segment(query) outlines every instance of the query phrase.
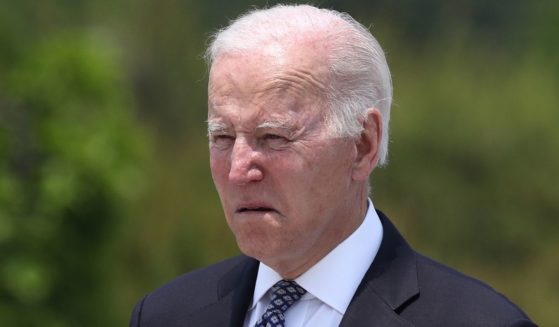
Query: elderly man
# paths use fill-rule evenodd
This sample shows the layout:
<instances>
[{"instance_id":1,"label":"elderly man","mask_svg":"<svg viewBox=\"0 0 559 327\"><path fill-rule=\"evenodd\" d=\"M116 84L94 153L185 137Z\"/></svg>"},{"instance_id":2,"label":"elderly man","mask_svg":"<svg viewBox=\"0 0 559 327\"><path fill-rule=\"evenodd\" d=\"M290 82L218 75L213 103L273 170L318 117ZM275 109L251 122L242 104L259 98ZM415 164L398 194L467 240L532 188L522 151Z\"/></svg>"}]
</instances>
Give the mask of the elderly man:
<instances>
[{"instance_id":1,"label":"elderly man","mask_svg":"<svg viewBox=\"0 0 559 327\"><path fill-rule=\"evenodd\" d=\"M413 252L384 214L375 210L369 195L368 178L374 168L386 162L388 139L388 124L392 93L390 75L382 50L369 31L346 14L304 5L300 6L277 6L264 10L255 10L235 20L230 26L216 34L207 52L211 69L209 77L208 125L211 171L228 223L244 255L186 274L148 295L137 304L130 326L511 326L534 326L525 314L507 299L482 283Z\"/></svg>"}]
</instances>

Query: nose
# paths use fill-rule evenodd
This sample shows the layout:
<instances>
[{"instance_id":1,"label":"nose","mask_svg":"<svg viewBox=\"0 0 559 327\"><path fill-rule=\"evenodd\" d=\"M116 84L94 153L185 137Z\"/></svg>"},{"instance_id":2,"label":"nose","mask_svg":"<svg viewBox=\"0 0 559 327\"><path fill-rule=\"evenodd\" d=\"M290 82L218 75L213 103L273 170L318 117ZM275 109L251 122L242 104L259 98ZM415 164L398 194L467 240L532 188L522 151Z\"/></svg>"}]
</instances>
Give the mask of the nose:
<instances>
[{"instance_id":1,"label":"nose","mask_svg":"<svg viewBox=\"0 0 559 327\"><path fill-rule=\"evenodd\" d=\"M233 183L241 185L262 180L263 176L262 170L258 163L261 153L256 151L243 138L236 138L231 155L231 162L229 174L229 180Z\"/></svg>"}]
</instances>

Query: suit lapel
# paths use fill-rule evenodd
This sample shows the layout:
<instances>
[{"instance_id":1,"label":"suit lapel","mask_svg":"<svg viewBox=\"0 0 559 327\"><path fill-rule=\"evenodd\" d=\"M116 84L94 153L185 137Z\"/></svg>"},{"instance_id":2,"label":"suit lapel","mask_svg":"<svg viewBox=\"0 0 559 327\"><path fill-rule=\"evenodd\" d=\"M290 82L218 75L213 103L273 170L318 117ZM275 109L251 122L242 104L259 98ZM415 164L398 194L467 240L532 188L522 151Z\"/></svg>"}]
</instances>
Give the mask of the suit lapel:
<instances>
[{"instance_id":1,"label":"suit lapel","mask_svg":"<svg viewBox=\"0 0 559 327\"><path fill-rule=\"evenodd\" d=\"M229 275L224 277L220 283L219 297L226 296L230 293L232 298L230 327L238 327L243 326L246 314L253 296L256 279L258 270L259 262L253 258L247 257L247 262L238 276Z\"/></svg>"},{"instance_id":2,"label":"suit lapel","mask_svg":"<svg viewBox=\"0 0 559 327\"><path fill-rule=\"evenodd\" d=\"M410 327L414 325L402 318L392 310L371 288L364 288L362 292L354 297L354 300L346 312L340 325L342 327L370 327L374 326L383 327Z\"/></svg>"},{"instance_id":3,"label":"suit lapel","mask_svg":"<svg viewBox=\"0 0 559 327\"><path fill-rule=\"evenodd\" d=\"M410 323L398 315L404 307L415 300L419 293L415 256L413 251L383 213L378 211L383 228L383 239L377 255L358 288L345 314L340 326L414 326Z\"/></svg>"},{"instance_id":4,"label":"suit lapel","mask_svg":"<svg viewBox=\"0 0 559 327\"><path fill-rule=\"evenodd\" d=\"M258 261L248 257L244 257L240 264L231 270L224 273L224 277L219 281L217 293L217 301L206 306L189 316L187 320L189 326L211 327L218 326L222 326L239 327L243 325L246 313L253 295L256 276L258 269Z\"/></svg>"}]
</instances>

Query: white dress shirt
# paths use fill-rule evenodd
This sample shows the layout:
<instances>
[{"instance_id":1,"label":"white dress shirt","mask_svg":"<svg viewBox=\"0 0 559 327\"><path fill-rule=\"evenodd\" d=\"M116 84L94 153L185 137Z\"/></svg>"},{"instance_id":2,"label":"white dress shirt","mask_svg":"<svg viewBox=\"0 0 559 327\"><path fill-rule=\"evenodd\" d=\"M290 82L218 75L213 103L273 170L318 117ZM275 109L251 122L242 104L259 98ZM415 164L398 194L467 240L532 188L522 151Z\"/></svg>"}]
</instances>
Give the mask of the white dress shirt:
<instances>
[{"instance_id":1,"label":"white dress shirt","mask_svg":"<svg viewBox=\"0 0 559 327\"><path fill-rule=\"evenodd\" d=\"M285 312L286 327L321 326L326 327L339 325L352 298L366 272L373 261L379 249L383 233L382 225L371 201L369 198L367 213L362 223L353 233L318 262L294 281L307 290L306 294ZM283 278L272 269L260 262L251 306L248 311L244 323L244 327L253 327L257 321L262 315L271 298L269 290L274 284Z\"/></svg>"}]
</instances>

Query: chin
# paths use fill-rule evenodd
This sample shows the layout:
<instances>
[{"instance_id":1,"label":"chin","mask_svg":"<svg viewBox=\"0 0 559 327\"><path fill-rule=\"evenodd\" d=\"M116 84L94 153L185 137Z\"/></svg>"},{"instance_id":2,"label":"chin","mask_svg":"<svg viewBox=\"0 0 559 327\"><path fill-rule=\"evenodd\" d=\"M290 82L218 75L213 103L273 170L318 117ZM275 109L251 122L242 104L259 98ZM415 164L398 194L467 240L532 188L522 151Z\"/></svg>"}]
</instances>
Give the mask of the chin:
<instances>
[{"instance_id":1,"label":"chin","mask_svg":"<svg viewBox=\"0 0 559 327\"><path fill-rule=\"evenodd\" d=\"M279 251L280 247L272 241L265 237L262 237L262 235L251 235L254 237L247 237L247 235L239 235L237 234L236 238L237 244L242 253L246 255L254 258L260 261L267 262L266 258L275 258L280 255L281 251Z\"/></svg>"},{"instance_id":2,"label":"chin","mask_svg":"<svg viewBox=\"0 0 559 327\"><path fill-rule=\"evenodd\" d=\"M277 223L276 219L269 217L261 219L248 218L244 217L240 219L235 219L228 221L230 228L234 235L238 246L242 253L246 255L257 259L261 261L266 258L275 258L282 254L287 247L284 245L289 244L289 240L283 239L280 236L283 230L281 225Z\"/></svg>"},{"instance_id":3,"label":"chin","mask_svg":"<svg viewBox=\"0 0 559 327\"><path fill-rule=\"evenodd\" d=\"M265 261L265 258L269 257L269 255L270 255L266 249L266 245L254 244L256 243L245 244L241 241L237 240L237 243L240 250L244 255L254 258L260 261Z\"/></svg>"}]
</instances>

